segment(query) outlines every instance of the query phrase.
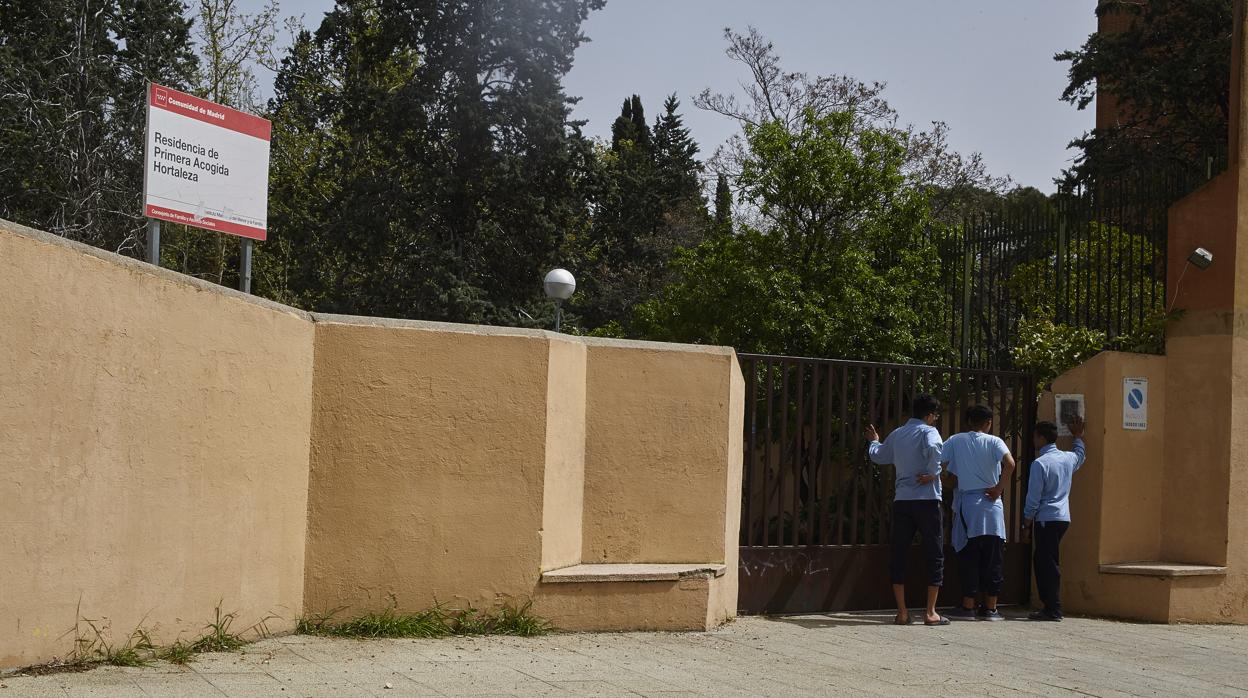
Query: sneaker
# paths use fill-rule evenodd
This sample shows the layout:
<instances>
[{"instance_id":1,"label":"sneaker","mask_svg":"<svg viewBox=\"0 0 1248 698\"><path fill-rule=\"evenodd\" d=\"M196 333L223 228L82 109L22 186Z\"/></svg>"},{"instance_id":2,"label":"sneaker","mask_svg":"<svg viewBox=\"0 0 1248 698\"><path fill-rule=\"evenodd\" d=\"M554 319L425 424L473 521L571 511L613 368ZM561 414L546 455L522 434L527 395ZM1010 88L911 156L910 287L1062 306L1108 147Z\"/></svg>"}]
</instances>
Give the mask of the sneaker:
<instances>
[{"instance_id":1,"label":"sneaker","mask_svg":"<svg viewBox=\"0 0 1248 698\"><path fill-rule=\"evenodd\" d=\"M988 609L984 608L978 616L980 620L991 621L999 621L1004 620L1004 616L1000 613L998 609Z\"/></svg>"},{"instance_id":2,"label":"sneaker","mask_svg":"<svg viewBox=\"0 0 1248 698\"><path fill-rule=\"evenodd\" d=\"M1053 614L1044 610L1039 610L1029 614L1028 619L1036 621L1061 622L1062 618L1061 614Z\"/></svg>"},{"instance_id":3,"label":"sneaker","mask_svg":"<svg viewBox=\"0 0 1248 698\"><path fill-rule=\"evenodd\" d=\"M975 611L973 609L969 609L959 606L957 606L947 612L947 616L952 619L961 620L974 620L976 615Z\"/></svg>"}]
</instances>

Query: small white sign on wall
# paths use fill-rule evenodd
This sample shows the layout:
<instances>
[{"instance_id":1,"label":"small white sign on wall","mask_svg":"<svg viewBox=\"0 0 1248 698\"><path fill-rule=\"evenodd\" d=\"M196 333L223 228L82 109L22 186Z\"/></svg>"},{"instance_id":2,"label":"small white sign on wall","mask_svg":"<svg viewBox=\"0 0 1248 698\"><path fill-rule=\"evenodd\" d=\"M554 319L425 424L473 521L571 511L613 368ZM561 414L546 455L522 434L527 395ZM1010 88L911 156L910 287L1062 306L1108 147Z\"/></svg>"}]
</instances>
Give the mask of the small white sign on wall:
<instances>
[{"instance_id":1,"label":"small white sign on wall","mask_svg":"<svg viewBox=\"0 0 1248 698\"><path fill-rule=\"evenodd\" d=\"M1070 436L1070 432L1066 424L1076 416L1081 418L1085 417L1085 403L1083 394L1055 394L1055 412L1059 436Z\"/></svg>"},{"instance_id":2,"label":"small white sign on wall","mask_svg":"<svg viewBox=\"0 0 1248 698\"><path fill-rule=\"evenodd\" d=\"M1148 378L1124 378L1123 385L1123 430L1148 430Z\"/></svg>"}]
</instances>

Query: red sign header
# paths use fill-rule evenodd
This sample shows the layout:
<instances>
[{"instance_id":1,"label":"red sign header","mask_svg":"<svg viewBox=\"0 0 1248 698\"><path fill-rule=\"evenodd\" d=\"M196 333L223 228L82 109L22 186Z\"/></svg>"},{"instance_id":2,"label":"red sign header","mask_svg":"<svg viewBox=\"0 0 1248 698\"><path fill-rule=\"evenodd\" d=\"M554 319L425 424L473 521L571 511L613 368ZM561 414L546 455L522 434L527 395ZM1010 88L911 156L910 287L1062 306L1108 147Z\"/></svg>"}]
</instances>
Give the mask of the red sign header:
<instances>
[{"instance_id":1,"label":"red sign header","mask_svg":"<svg viewBox=\"0 0 1248 698\"><path fill-rule=\"evenodd\" d=\"M271 139L271 123L263 118L214 103L174 89L151 84L150 103L152 107L164 110L267 141Z\"/></svg>"}]
</instances>

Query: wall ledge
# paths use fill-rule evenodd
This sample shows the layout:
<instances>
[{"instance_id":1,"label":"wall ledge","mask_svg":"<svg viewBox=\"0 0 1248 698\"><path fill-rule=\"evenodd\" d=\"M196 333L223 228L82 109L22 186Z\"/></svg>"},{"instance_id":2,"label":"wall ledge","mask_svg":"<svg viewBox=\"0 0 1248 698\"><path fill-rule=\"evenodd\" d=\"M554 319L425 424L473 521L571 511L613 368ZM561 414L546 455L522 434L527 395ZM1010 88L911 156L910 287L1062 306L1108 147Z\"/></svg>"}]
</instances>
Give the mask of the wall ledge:
<instances>
[{"instance_id":1,"label":"wall ledge","mask_svg":"<svg viewBox=\"0 0 1248 698\"><path fill-rule=\"evenodd\" d=\"M545 572L541 576L542 583L592 583L674 581L694 576L719 577L726 575L726 565L709 563L659 564L582 564Z\"/></svg>"},{"instance_id":2,"label":"wall ledge","mask_svg":"<svg viewBox=\"0 0 1248 698\"><path fill-rule=\"evenodd\" d=\"M1201 565L1181 563L1154 561L1145 562L1129 562L1099 565L1099 571L1104 574L1117 574L1168 578L1202 576L1223 576L1227 574L1227 568L1223 566Z\"/></svg>"}]
</instances>

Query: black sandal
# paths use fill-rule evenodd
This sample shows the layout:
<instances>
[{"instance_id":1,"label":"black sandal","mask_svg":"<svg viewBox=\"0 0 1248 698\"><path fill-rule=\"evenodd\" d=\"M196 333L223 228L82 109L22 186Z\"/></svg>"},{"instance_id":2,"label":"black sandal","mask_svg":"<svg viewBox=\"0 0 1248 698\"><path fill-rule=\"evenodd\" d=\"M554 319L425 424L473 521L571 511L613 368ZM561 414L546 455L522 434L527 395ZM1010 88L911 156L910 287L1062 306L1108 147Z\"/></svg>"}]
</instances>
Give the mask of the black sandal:
<instances>
[{"instance_id":1,"label":"black sandal","mask_svg":"<svg viewBox=\"0 0 1248 698\"><path fill-rule=\"evenodd\" d=\"M910 625L914 622L912 617L907 613L904 618L899 616L894 618L894 625Z\"/></svg>"},{"instance_id":2,"label":"black sandal","mask_svg":"<svg viewBox=\"0 0 1248 698\"><path fill-rule=\"evenodd\" d=\"M925 620L924 623L927 626L945 626L951 624L951 620L942 615L938 617L938 621L931 621Z\"/></svg>"}]
</instances>

